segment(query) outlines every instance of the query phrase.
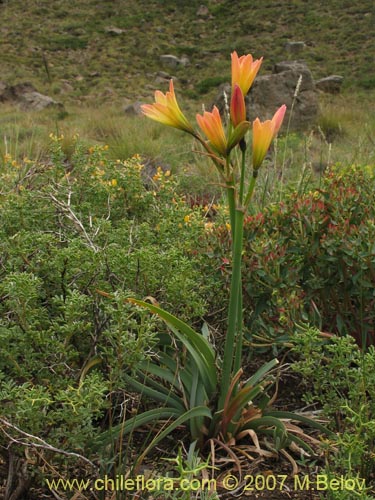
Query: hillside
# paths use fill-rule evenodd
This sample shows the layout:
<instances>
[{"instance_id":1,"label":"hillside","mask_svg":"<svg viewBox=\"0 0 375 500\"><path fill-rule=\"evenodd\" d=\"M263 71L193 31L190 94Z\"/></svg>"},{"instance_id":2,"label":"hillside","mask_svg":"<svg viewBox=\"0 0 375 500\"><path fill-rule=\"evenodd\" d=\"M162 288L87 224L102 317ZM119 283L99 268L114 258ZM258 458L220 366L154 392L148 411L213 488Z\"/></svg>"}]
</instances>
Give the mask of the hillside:
<instances>
[{"instance_id":1,"label":"hillside","mask_svg":"<svg viewBox=\"0 0 375 500\"><path fill-rule=\"evenodd\" d=\"M70 102L91 104L128 99L133 100L151 95L154 89L161 86L155 80L158 72L162 70L178 78L180 88L185 88L185 95L196 98L208 91L229 76L228 56L231 51L252 52L256 57L265 56L263 72L271 69L274 62L293 57L284 49L287 41L303 41L307 45L300 56L308 62L316 79L333 73L345 76L345 87L351 89L370 89L375 86L374 65L374 0L354 2L347 0L296 0L285 2L281 0L263 0L255 4L249 0L242 0L234 3L230 0L205 0L181 0L177 1L81 0L77 2L62 0L4 0L0 3L1 79L7 83L30 81L41 91L58 97L66 103ZM161 65L160 58L163 54L188 57L189 65L172 69Z\"/></svg>"}]
</instances>

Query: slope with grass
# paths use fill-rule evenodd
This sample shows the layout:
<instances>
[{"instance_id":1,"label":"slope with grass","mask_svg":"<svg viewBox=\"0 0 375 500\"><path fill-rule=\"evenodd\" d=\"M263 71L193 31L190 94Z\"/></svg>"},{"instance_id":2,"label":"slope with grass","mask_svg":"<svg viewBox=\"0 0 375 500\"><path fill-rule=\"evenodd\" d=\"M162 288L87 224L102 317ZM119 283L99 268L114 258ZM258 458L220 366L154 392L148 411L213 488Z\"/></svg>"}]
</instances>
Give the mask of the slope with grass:
<instances>
[{"instance_id":1,"label":"slope with grass","mask_svg":"<svg viewBox=\"0 0 375 500\"><path fill-rule=\"evenodd\" d=\"M16 0L6 0L0 6L2 49L0 53L2 72L1 79L9 83L30 80L42 91L57 94L63 93L64 100L70 102L115 101L119 98L140 99L153 91L155 75L161 70L160 55L168 53L189 58L190 66L171 70L191 97L198 97L229 75L227 60L229 51L250 52L265 57L264 70L270 70L274 62L287 58L285 43L290 40L302 40L307 44L302 56L311 67L316 78L335 73L344 75L346 88L369 89L375 86L373 70L374 36L374 5L372 0L363 0L358 3L345 0L332 0L328 2L296 0L288 2L265 0L256 4L248 0L241 0L234 5L231 0L205 0L208 13L199 15L202 0L177 1L139 0L132 2L125 0L104 1L84 0L72 3L61 0L31 0L27 3ZM212 78L212 75L220 75L219 79ZM120 30L116 34L111 28Z\"/></svg>"}]
</instances>

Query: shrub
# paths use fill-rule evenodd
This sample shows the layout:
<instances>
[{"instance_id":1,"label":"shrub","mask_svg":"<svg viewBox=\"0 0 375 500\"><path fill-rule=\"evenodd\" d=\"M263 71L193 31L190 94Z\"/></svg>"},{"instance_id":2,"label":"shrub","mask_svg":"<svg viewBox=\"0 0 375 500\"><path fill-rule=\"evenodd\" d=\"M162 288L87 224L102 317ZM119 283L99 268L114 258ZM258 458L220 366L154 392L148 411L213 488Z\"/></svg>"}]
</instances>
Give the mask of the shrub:
<instances>
[{"instance_id":1,"label":"shrub","mask_svg":"<svg viewBox=\"0 0 375 500\"><path fill-rule=\"evenodd\" d=\"M1 169L0 224L1 267L0 272L0 392L1 416L22 431L47 441L51 446L84 454L90 449L94 458L102 459L106 450L92 449L92 438L102 421L110 422L112 412L125 403L127 387L124 373L148 358L155 340L156 320L145 311L123 302L130 290L140 296L152 296L181 316L198 319L206 313L208 303L201 297L206 296L213 302L220 294L220 284L214 281L214 272L207 274L207 255L197 251L197 243L206 238L205 221L199 210L194 210L176 194L176 180L159 169L146 188L142 173L142 165L137 157L122 162L109 160L105 147L84 148L78 141L65 157L62 138L52 137L50 158L44 162L16 161L7 156ZM0 424L1 455L8 467L16 467L15 462L8 457L9 429ZM113 302L101 298L96 289L111 290L116 298ZM22 460L22 448L18 448L17 461ZM21 438L13 428L13 439Z\"/></svg>"},{"instance_id":2,"label":"shrub","mask_svg":"<svg viewBox=\"0 0 375 500\"><path fill-rule=\"evenodd\" d=\"M341 474L346 477L354 478L359 477L365 479L369 488L375 470L373 462L375 430L374 422L375 414L374 396L375 352L373 346L363 355L351 336L341 337L333 337L328 341L322 341L320 333L316 328L299 328L294 337L295 346L293 350L298 359L292 365L294 371L300 374L305 381L306 392L304 399L309 404L318 402L323 411L323 415L329 417L331 428L338 434L331 447L332 454L327 455L326 464L328 474L337 477ZM336 497L332 494L332 498L342 498Z\"/></svg>"},{"instance_id":3,"label":"shrub","mask_svg":"<svg viewBox=\"0 0 375 500\"><path fill-rule=\"evenodd\" d=\"M375 237L374 186L373 168L351 166L347 168L336 166L323 178L319 189L301 195L287 192L281 202L271 204L261 212L250 215L245 222L244 291L245 316L250 339L253 343L270 345L274 342L283 342L289 339L295 324L308 320L324 331L341 335L350 334L361 344L373 344L375 339L374 293L375 259L372 245ZM221 225L214 230L214 238L220 245L213 243L218 260L224 257L220 244L229 247L227 232Z\"/></svg>"}]
</instances>

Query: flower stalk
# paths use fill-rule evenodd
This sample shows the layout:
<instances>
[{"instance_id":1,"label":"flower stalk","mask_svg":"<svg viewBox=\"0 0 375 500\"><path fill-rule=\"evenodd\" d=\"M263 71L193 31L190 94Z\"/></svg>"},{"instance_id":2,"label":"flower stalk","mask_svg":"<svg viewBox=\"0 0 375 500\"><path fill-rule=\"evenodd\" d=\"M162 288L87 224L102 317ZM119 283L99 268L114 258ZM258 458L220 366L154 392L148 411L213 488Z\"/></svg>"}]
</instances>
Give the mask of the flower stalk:
<instances>
[{"instance_id":1,"label":"flower stalk","mask_svg":"<svg viewBox=\"0 0 375 500\"><path fill-rule=\"evenodd\" d=\"M232 270L228 316L228 328L224 347L224 351L218 408L219 411L223 409L225 400L234 371L234 359L240 356L239 352L242 348L242 306L241 309L241 314L239 314L239 306L241 302L242 293L240 292L241 282L242 251L243 235L243 227L244 213L243 209L236 207L234 216L235 220L235 226L232 256L233 261Z\"/></svg>"},{"instance_id":2,"label":"flower stalk","mask_svg":"<svg viewBox=\"0 0 375 500\"><path fill-rule=\"evenodd\" d=\"M230 220L232 243L232 270L229 301L227 330L222 359L221 372L218 377L218 396L216 412L211 423L211 429L217 428L217 423L228 404L228 395L234 398L242 396L243 389L238 387L242 360L243 330L242 276L243 228L245 215L252 199L259 170L272 141L280 129L286 110L286 106L281 106L276 112L272 119L261 122L258 117L253 123L252 160L248 162L247 155L248 151L245 137L251 125L246 119L246 106L245 99L262 63L262 58L256 60L249 54L240 56L234 51L231 56L232 60L232 94L230 104L230 124L225 128L218 109L215 105L210 113L206 111L196 115L198 130L193 127L182 112L177 102L172 80L167 94L156 91L154 104L141 106L143 113L150 118L193 135L203 147L216 166L226 186ZM231 159L231 153L235 148L239 148L240 158L239 165ZM187 335L192 335L186 325L180 329L185 329ZM252 167L249 173L249 162ZM158 314L168 314L163 311ZM245 392L249 392L249 387Z\"/></svg>"}]
</instances>

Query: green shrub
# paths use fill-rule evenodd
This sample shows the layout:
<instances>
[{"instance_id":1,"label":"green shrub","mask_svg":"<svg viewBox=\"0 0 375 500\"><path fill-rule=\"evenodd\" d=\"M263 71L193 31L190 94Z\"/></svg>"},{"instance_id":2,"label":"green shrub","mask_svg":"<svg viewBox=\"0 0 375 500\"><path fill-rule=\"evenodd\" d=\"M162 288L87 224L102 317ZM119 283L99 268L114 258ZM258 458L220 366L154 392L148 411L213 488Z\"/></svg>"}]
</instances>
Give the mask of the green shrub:
<instances>
[{"instance_id":1,"label":"green shrub","mask_svg":"<svg viewBox=\"0 0 375 500\"><path fill-rule=\"evenodd\" d=\"M271 344L288 340L297 323L309 321L326 332L352 335L361 345L373 344L375 340L374 285L375 259L373 248L375 237L374 173L371 167L357 167L343 168L338 166L329 172L322 180L320 189L301 195L287 192L281 202L268 205L263 211L249 216L245 224L244 289L244 302L249 339L256 344ZM219 227L215 231L216 244L215 249L218 260L225 256L220 246L228 248L229 242L226 231Z\"/></svg>"},{"instance_id":2,"label":"green shrub","mask_svg":"<svg viewBox=\"0 0 375 500\"><path fill-rule=\"evenodd\" d=\"M359 477L365 479L369 488L375 471L374 463L375 419L374 389L375 385L375 351L372 345L367 352L363 355L351 336L341 337L334 336L328 341L323 341L319 331L313 328L300 328L294 336L295 347L292 349L298 358L291 367L304 378L306 388L305 401L309 404L318 403L323 411L323 415L329 417L330 427L337 433L337 437L331 444L330 449L333 453L327 454L326 463L327 472L333 477L341 475L352 478ZM351 498L347 497L334 496L332 492L330 498ZM359 498L368 498L363 495Z\"/></svg>"},{"instance_id":3,"label":"green shrub","mask_svg":"<svg viewBox=\"0 0 375 500\"><path fill-rule=\"evenodd\" d=\"M84 148L78 141L66 152L62 138L52 137L50 157L46 162L35 164L29 160L15 161L9 155L4 158L1 171L0 216L0 345L0 393L1 417L26 432L60 449L83 454L91 452L90 458L105 460L106 450L92 449L92 439L102 422L111 425L111 420L121 413L128 389L124 374L150 356L160 326L150 314L125 302L127 296L136 294L140 297L151 296L181 317L199 320L222 292L213 270L209 275L207 253L198 251L200 241L205 249L205 220L200 210L191 209L178 194L176 180L160 170L146 184L138 157L123 162L110 160L104 147ZM1 456L5 463L10 463L6 450L9 442L6 432L0 432ZM108 302L96 290L109 291L116 299ZM20 446L17 457L22 461L22 450ZM57 463L57 459L48 458L50 464Z\"/></svg>"}]
</instances>

